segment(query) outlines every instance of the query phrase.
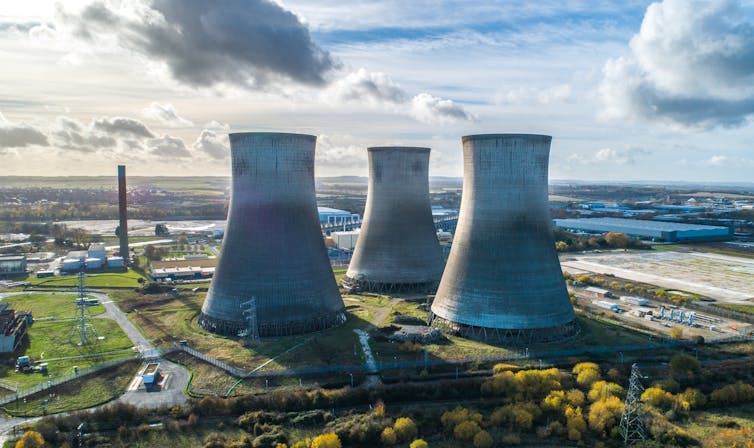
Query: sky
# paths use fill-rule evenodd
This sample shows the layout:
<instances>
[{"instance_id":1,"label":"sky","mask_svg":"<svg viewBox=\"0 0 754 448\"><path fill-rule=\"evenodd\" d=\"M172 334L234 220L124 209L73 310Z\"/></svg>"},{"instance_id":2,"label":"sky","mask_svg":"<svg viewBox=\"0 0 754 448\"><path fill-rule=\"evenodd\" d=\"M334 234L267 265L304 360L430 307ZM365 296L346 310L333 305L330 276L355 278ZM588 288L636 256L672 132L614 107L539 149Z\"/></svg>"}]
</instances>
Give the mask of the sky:
<instances>
[{"instance_id":1,"label":"sky","mask_svg":"<svg viewBox=\"0 0 754 448\"><path fill-rule=\"evenodd\" d=\"M691 1L687 0L594 2L588 1L351 0L124 0L0 1L0 175L115 175L117 164L126 164L129 175L230 175L227 133L253 131L297 132L317 135L316 176L366 175L368 146L403 145L431 147L430 176L462 176L461 136L486 133L531 133L553 135L549 178L588 181L653 181L754 182L754 2L727 0Z\"/></svg>"}]
</instances>

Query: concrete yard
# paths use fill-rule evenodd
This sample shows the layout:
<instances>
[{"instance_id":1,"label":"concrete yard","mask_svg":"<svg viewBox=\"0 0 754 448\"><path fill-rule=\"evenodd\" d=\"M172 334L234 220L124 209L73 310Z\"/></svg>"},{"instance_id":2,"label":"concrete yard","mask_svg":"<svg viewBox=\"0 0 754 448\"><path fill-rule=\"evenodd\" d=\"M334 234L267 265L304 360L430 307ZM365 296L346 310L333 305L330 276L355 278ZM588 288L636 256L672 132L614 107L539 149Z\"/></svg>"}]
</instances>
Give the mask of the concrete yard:
<instances>
[{"instance_id":1,"label":"concrete yard","mask_svg":"<svg viewBox=\"0 0 754 448\"><path fill-rule=\"evenodd\" d=\"M698 252L665 251L661 252L635 251L628 252L613 251L600 253L561 254L561 264L564 270L571 272L588 272L613 275L624 279L656 285L660 287L688 291L729 303L752 304L754 298L754 259Z\"/></svg>"}]
</instances>

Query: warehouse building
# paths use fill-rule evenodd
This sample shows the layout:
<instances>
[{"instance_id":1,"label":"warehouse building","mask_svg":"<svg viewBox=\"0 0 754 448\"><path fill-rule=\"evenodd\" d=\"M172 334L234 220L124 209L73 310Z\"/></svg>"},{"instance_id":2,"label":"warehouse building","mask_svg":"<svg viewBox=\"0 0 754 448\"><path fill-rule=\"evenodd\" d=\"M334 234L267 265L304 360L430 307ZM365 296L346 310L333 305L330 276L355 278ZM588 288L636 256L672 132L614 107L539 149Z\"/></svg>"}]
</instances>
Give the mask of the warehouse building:
<instances>
[{"instance_id":1,"label":"warehouse building","mask_svg":"<svg viewBox=\"0 0 754 448\"><path fill-rule=\"evenodd\" d=\"M25 274L27 271L27 261L26 257L22 255L18 256L0 256L0 276L9 275Z\"/></svg>"},{"instance_id":2,"label":"warehouse building","mask_svg":"<svg viewBox=\"0 0 754 448\"><path fill-rule=\"evenodd\" d=\"M658 221L611 218L554 219L554 225L563 229L580 232L598 233L617 232L643 239L671 242L717 240L729 239L733 237L733 231L730 227L700 225Z\"/></svg>"},{"instance_id":3,"label":"warehouse building","mask_svg":"<svg viewBox=\"0 0 754 448\"><path fill-rule=\"evenodd\" d=\"M328 224L332 225L355 224L360 222L360 215L345 211L327 207L317 207L319 216L320 224L323 225Z\"/></svg>"}]
</instances>

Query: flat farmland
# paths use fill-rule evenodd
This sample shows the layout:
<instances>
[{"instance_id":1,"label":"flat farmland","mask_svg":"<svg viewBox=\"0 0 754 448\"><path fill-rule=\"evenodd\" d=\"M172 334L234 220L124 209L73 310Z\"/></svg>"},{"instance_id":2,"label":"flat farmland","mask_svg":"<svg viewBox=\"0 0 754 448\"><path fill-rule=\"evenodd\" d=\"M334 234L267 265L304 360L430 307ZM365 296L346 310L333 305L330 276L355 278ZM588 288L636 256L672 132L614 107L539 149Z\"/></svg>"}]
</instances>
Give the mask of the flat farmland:
<instances>
[{"instance_id":1,"label":"flat farmland","mask_svg":"<svg viewBox=\"0 0 754 448\"><path fill-rule=\"evenodd\" d=\"M561 256L561 264L564 270L582 271L612 275L629 280L651 284L662 287L692 292L729 303L751 304L754 297L754 259L693 251L684 252L676 251L649 252L645 251L626 252L620 251L580 254L565 254Z\"/></svg>"}]
</instances>

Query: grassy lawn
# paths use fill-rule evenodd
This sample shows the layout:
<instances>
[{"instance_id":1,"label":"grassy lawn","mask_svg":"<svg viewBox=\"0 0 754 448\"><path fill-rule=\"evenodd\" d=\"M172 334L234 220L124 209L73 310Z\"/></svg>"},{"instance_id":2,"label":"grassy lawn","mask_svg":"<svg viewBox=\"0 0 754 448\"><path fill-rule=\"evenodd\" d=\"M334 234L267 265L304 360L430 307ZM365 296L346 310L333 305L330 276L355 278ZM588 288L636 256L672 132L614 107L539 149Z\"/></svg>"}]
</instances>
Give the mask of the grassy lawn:
<instances>
[{"instance_id":1,"label":"grassy lawn","mask_svg":"<svg viewBox=\"0 0 754 448\"><path fill-rule=\"evenodd\" d=\"M754 305L736 304L718 303L713 306L740 312L754 315Z\"/></svg>"},{"instance_id":2,"label":"grassy lawn","mask_svg":"<svg viewBox=\"0 0 754 448\"><path fill-rule=\"evenodd\" d=\"M2 301L10 304L9 308L19 311L31 310L35 319L39 320L50 319L50 320L72 318L76 314L75 294L61 293L28 293L30 294L16 295L7 297ZM104 313L105 309L103 305L88 306L88 313L93 316Z\"/></svg>"},{"instance_id":3,"label":"grassy lawn","mask_svg":"<svg viewBox=\"0 0 754 448\"><path fill-rule=\"evenodd\" d=\"M72 373L74 365L82 369L116 357L123 357L128 352L123 352L108 355L103 353L132 348L132 343L120 328L116 322L108 319L96 319L91 319L98 335L104 336L104 340L98 340L86 346L78 346L79 338L77 333L72 333L72 322L36 322L30 329L28 334L29 343L22 352L34 360L49 360L49 377L55 377ZM8 363L0 364L0 379L12 384L18 383L21 388L27 387L44 382L48 377L38 373L18 373L14 371L14 364L15 358L11 358ZM78 357L83 355L90 355L86 357ZM68 358L58 360L55 358Z\"/></svg>"},{"instance_id":4,"label":"grassy lawn","mask_svg":"<svg viewBox=\"0 0 754 448\"><path fill-rule=\"evenodd\" d=\"M21 400L7 405L5 409L10 415L30 417L89 408L112 400L123 394L140 367L141 361L132 360L106 370L100 371L60 385L28 398L25 403Z\"/></svg>"},{"instance_id":5,"label":"grassy lawn","mask_svg":"<svg viewBox=\"0 0 754 448\"><path fill-rule=\"evenodd\" d=\"M120 291L112 296L142 332L158 346L168 346L179 340L187 340L190 346L211 356L248 369L255 368L274 357L281 356L265 366L264 370L327 364L352 364L358 362L354 357L352 347L359 342L353 329L364 327L369 324L361 317L369 314L356 304L349 307L349 320L345 325L309 335L300 335L272 338L264 338L262 342L248 347L240 339L221 336L207 331L200 327L197 320L206 293L202 292L193 293L183 290L177 294L141 295L131 291ZM283 353L302 342L302 346L288 353Z\"/></svg>"},{"instance_id":6,"label":"grassy lawn","mask_svg":"<svg viewBox=\"0 0 754 448\"><path fill-rule=\"evenodd\" d=\"M87 287L99 287L103 288L112 287L139 287L138 279L144 277L131 269L125 272L101 273L86 274L85 282ZM41 278L37 278L32 273L25 281L29 282L32 286L59 287L74 287L78 285L78 275L71 275Z\"/></svg>"},{"instance_id":7,"label":"grassy lawn","mask_svg":"<svg viewBox=\"0 0 754 448\"><path fill-rule=\"evenodd\" d=\"M731 447L745 447L747 442L751 441L754 433L754 407L750 403L738 406L733 406L721 409L712 409L699 412L694 412L689 420L680 424L691 436L700 441L702 448Z\"/></svg>"}]
</instances>

